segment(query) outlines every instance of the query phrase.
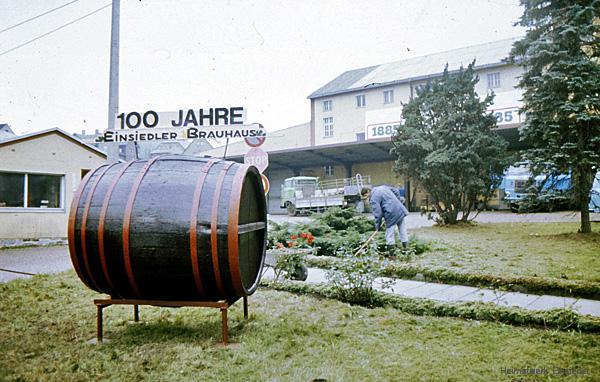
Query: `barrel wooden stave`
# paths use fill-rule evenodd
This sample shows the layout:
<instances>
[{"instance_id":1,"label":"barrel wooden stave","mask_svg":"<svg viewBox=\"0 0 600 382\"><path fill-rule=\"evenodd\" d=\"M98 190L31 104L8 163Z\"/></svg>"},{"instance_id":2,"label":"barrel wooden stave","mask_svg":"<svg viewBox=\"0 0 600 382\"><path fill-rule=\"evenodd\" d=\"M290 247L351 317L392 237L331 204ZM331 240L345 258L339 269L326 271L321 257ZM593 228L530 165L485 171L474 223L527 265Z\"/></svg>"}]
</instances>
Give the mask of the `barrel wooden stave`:
<instances>
[{"instance_id":1,"label":"barrel wooden stave","mask_svg":"<svg viewBox=\"0 0 600 382\"><path fill-rule=\"evenodd\" d=\"M123 249L123 232L124 218L132 189L146 161L115 165L102 171L95 171L81 192L75 215L73 242L75 262L88 265L79 267L82 280L91 288L117 297L134 298L195 300L239 297L250 294L255 290L266 244L266 205L264 199L253 194L254 202L245 200L244 204L254 204L253 210L262 212L252 218L265 223L265 229L239 235L240 259L241 271L230 268L231 255L229 249L232 229L229 219L231 208L243 209L244 192L247 183L263 189L256 169L225 161L214 162L206 174L198 206L196 231L197 239L197 263L203 291L199 291L195 281L190 252L190 219L197 179L207 167L208 159L183 159L171 157L155 161L139 183L136 196L131 206L128 262ZM245 174L241 196L232 195L236 175ZM88 214L85 223L85 257L81 239L82 222L87 205ZM103 234L104 256L99 251L100 235ZM105 209L104 230L100 229L101 216ZM250 237L263 240L259 243L247 243ZM252 248L254 258L249 260L247 245ZM241 278L241 290L234 285L237 278ZM107 204L106 193L113 189ZM94 194L89 198L92 186L96 186ZM212 243L217 243L216 258ZM230 202L237 197L239 201L237 205ZM241 214L237 224L243 224ZM130 272L125 271L129 262Z\"/></svg>"}]
</instances>

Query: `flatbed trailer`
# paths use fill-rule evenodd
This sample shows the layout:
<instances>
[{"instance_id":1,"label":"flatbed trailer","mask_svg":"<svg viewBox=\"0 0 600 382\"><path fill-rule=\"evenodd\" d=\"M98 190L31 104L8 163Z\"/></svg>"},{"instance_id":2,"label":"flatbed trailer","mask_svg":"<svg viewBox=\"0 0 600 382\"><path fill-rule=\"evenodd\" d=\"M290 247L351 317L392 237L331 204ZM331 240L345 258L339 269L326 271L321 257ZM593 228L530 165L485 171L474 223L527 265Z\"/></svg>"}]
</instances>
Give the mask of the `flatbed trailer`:
<instances>
[{"instance_id":1,"label":"flatbed trailer","mask_svg":"<svg viewBox=\"0 0 600 382\"><path fill-rule=\"evenodd\" d=\"M358 173L356 176L349 178L321 181L316 177L300 176L285 179L281 193L281 207L287 209L288 215L293 216L301 213L316 212L321 212L330 207L355 207L358 212L364 212L365 206L361 193L362 188L372 188L370 176L362 176Z\"/></svg>"}]
</instances>

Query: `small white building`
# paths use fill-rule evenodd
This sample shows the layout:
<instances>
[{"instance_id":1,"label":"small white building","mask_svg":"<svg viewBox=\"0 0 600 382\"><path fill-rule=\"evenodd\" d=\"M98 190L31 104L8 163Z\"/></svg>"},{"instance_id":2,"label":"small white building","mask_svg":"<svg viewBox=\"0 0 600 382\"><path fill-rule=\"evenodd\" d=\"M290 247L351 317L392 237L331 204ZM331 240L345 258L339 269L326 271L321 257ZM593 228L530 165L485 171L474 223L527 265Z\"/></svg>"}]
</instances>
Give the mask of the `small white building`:
<instances>
[{"instance_id":1,"label":"small white building","mask_svg":"<svg viewBox=\"0 0 600 382\"><path fill-rule=\"evenodd\" d=\"M97 148L84 143L58 128L33 133L14 137L0 141L0 240L5 239L65 238L67 234L68 215L72 197L84 175L89 171L106 162L106 154Z\"/></svg>"}]
</instances>

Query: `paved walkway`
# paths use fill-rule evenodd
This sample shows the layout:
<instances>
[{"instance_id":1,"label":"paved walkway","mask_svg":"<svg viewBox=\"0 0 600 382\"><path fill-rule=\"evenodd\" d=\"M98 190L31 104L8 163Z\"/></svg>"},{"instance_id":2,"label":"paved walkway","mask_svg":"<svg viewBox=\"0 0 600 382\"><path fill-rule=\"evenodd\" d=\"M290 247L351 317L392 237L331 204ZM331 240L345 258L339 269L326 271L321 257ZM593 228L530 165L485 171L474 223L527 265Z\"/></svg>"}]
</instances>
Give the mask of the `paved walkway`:
<instances>
[{"instance_id":1,"label":"paved walkway","mask_svg":"<svg viewBox=\"0 0 600 382\"><path fill-rule=\"evenodd\" d=\"M386 278L378 278L375 283L375 288L380 291L406 297L417 298L424 298L446 303L457 302L474 302L493 303L499 306L518 307L530 310L548 310L556 308L564 308L571 309L581 314L590 315L600 317L600 301L547 295L537 295L502 291L473 287L417 281ZM325 270L317 268L309 268L307 283L326 283ZM385 282L391 282L391 288L384 289L380 286ZM273 278L272 268L264 276L268 278Z\"/></svg>"},{"instance_id":2,"label":"paved walkway","mask_svg":"<svg viewBox=\"0 0 600 382\"><path fill-rule=\"evenodd\" d=\"M500 306L519 307L530 310L547 310L555 308L568 308L583 314L600 317L600 301L585 299L519 293L456 285L443 284L419 281L384 278L380 278L376 280L376 289L401 296L416 298L425 298L443 302L462 302L477 301L486 303L490 302ZM55 247L40 247L2 250L0 254L0 282L6 282L18 278L32 277L26 274L53 273L65 271L72 268L67 246L57 246ZM310 268L307 282L314 283L326 283L325 270L317 268ZM391 289L382 289L381 284L387 281L391 282ZM273 277L272 268L268 268L265 277ZM17 271L22 273L16 273L11 271Z\"/></svg>"},{"instance_id":3,"label":"paved walkway","mask_svg":"<svg viewBox=\"0 0 600 382\"><path fill-rule=\"evenodd\" d=\"M0 282L7 282L19 278L29 278L33 274L43 274L60 272L72 269L72 266L67 246L53 246L49 247L33 247L5 249L0 250Z\"/></svg>"}]
</instances>

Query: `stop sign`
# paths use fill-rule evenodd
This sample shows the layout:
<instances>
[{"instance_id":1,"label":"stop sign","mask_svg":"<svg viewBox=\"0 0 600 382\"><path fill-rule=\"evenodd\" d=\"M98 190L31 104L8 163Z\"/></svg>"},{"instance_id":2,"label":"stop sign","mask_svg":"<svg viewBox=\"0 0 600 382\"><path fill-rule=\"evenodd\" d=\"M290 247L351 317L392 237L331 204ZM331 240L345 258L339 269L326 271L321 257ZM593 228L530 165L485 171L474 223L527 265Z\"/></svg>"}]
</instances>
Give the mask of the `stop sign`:
<instances>
[{"instance_id":1,"label":"stop sign","mask_svg":"<svg viewBox=\"0 0 600 382\"><path fill-rule=\"evenodd\" d=\"M244 164L254 165L262 173L268 166L268 154L258 147L254 147L249 150L244 156Z\"/></svg>"}]
</instances>

